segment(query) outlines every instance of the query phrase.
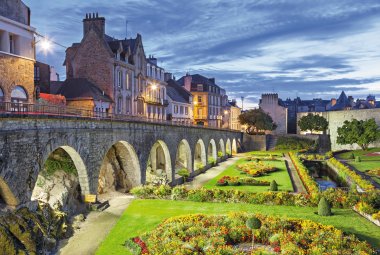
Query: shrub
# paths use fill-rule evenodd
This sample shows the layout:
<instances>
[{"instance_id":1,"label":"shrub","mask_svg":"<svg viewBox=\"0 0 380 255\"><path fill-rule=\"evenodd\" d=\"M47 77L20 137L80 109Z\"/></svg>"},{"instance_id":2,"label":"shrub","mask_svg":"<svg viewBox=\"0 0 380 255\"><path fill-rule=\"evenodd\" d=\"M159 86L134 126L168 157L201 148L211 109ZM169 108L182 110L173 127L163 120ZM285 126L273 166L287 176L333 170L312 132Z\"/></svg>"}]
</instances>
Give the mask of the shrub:
<instances>
[{"instance_id":1,"label":"shrub","mask_svg":"<svg viewBox=\"0 0 380 255\"><path fill-rule=\"evenodd\" d=\"M179 176L183 177L184 181L185 183L187 179L190 175L190 174L188 170L189 169L184 168L180 169L177 173Z\"/></svg>"},{"instance_id":2,"label":"shrub","mask_svg":"<svg viewBox=\"0 0 380 255\"><path fill-rule=\"evenodd\" d=\"M275 180L272 180L271 184L270 182L270 191L278 191L278 185Z\"/></svg>"},{"instance_id":3,"label":"shrub","mask_svg":"<svg viewBox=\"0 0 380 255\"><path fill-rule=\"evenodd\" d=\"M314 180L309 174L308 169L306 168L298 157L296 153L292 152L289 152L289 155L299 175L301 180L303 183L309 194L316 194L319 192L319 188L317 184Z\"/></svg>"},{"instance_id":4,"label":"shrub","mask_svg":"<svg viewBox=\"0 0 380 255\"><path fill-rule=\"evenodd\" d=\"M197 162L195 165L197 170L201 170L205 167L203 163L201 162Z\"/></svg>"},{"instance_id":5,"label":"shrub","mask_svg":"<svg viewBox=\"0 0 380 255\"><path fill-rule=\"evenodd\" d=\"M308 150L315 150L317 146L316 142L312 140L306 138L292 137L287 137L283 136L278 138L277 143L275 149L278 150L303 150L301 149Z\"/></svg>"},{"instance_id":6,"label":"shrub","mask_svg":"<svg viewBox=\"0 0 380 255\"><path fill-rule=\"evenodd\" d=\"M132 254L141 254L142 251L140 245L133 241L133 239L127 239L124 245Z\"/></svg>"},{"instance_id":7,"label":"shrub","mask_svg":"<svg viewBox=\"0 0 380 255\"><path fill-rule=\"evenodd\" d=\"M217 154L218 158L222 158L223 156L223 152L222 151L218 151Z\"/></svg>"},{"instance_id":8,"label":"shrub","mask_svg":"<svg viewBox=\"0 0 380 255\"><path fill-rule=\"evenodd\" d=\"M255 238L254 231L256 229L260 229L262 224L260 220L256 217L252 217L248 219L247 218L246 225L250 230L251 228L252 234L252 250L253 250Z\"/></svg>"},{"instance_id":9,"label":"shrub","mask_svg":"<svg viewBox=\"0 0 380 255\"><path fill-rule=\"evenodd\" d=\"M187 198L187 195L188 191L185 186L181 185L180 185L172 188L171 195L171 199L174 200L183 200Z\"/></svg>"},{"instance_id":10,"label":"shrub","mask_svg":"<svg viewBox=\"0 0 380 255\"><path fill-rule=\"evenodd\" d=\"M349 157L349 159L355 159L355 157L354 153L351 153Z\"/></svg>"},{"instance_id":11,"label":"shrub","mask_svg":"<svg viewBox=\"0 0 380 255\"><path fill-rule=\"evenodd\" d=\"M326 158L332 158L333 156L333 152L331 151L329 151L325 153Z\"/></svg>"},{"instance_id":12,"label":"shrub","mask_svg":"<svg viewBox=\"0 0 380 255\"><path fill-rule=\"evenodd\" d=\"M361 157L360 156L356 156L355 158L355 162L361 162Z\"/></svg>"},{"instance_id":13,"label":"shrub","mask_svg":"<svg viewBox=\"0 0 380 255\"><path fill-rule=\"evenodd\" d=\"M212 165L213 167L216 163L216 159L214 157L210 156L208 159L208 164Z\"/></svg>"},{"instance_id":14,"label":"shrub","mask_svg":"<svg viewBox=\"0 0 380 255\"><path fill-rule=\"evenodd\" d=\"M332 214L331 210L331 206L327 200L325 199L327 198L322 197L319 202L318 207L318 215L323 216L331 216Z\"/></svg>"}]
</instances>

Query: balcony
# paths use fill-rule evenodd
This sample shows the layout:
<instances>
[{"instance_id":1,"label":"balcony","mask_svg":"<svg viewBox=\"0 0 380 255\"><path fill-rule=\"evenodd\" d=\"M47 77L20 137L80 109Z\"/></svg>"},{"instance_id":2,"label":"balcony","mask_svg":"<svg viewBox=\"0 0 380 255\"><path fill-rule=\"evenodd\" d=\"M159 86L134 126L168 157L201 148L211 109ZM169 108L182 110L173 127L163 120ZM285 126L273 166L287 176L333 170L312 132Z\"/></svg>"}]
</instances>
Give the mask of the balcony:
<instances>
[{"instance_id":1,"label":"balcony","mask_svg":"<svg viewBox=\"0 0 380 255\"><path fill-rule=\"evenodd\" d=\"M165 106L168 106L168 100L160 98L146 97L144 97L144 101L148 104L155 105Z\"/></svg>"},{"instance_id":2,"label":"balcony","mask_svg":"<svg viewBox=\"0 0 380 255\"><path fill-rule=\"evenodd\" d=\"M194 120L208 120L208 116L206 115L195 115L194 118Z\"/></svg>"}]
</instances>

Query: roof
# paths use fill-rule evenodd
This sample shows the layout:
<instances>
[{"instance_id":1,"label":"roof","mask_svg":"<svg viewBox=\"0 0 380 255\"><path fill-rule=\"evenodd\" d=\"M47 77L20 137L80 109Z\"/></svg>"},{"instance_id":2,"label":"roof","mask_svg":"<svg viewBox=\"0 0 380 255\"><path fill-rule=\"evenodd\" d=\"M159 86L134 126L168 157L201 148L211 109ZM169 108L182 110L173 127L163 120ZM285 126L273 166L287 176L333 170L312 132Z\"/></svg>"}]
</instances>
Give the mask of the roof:
<instances>
[{"instance_id":1,"label":"roof","mask_svg":"<svg viewBox=\"0 0 380 255\"><path fill-rule=\"evenodd\" d=\"M221 88L216 84L215 83L215 79L211 78L208 78L199 74L190 75L192 76L192 84L200 84L216 86L216 87ZM184 84L184 78L187 76L182 76L178 81L179 84L183 86ZM207 90L208 92L208 87Z\"/></svg>"},{"instance_id":2,"label":"roof","mask_svg":"<svg viewBox=\"0 0 380 255\"><path fill-rule=\"evenodd\" d=\"M91 82L84 78L71 78L73 79L68 79L63 83L61 87L58 91L57 93L66 97L66 99L83 98L92 98L95 100L108 102L112 102L111 98L108 95L104 94L102 90L101 90Z\"/></svg>"},{"instance_id":3,"label":"roof","mask_svg":"<svg viewBox=\"0 0 380 255\"><path fill-rule=\"evenodd\" d=\"M191 94L187 91L180 85L175 81L171 79L167 81L167 94L173 101L177 102L186 103L190 103L189 100L191 96Z\"/></svg>"},{"instance_id":4,"label":"roof","mask_svg":"<svg viewBox=\"0 0 380 255\"><path fill-rule=\"evenodd\" d=\"M347 108L351 108L352 106L351 102L350 101L346 95L344 91L342 91L341 94L337 100L335 105L328 109L330 111L339 110L343 110Z\"/></svg>"}]
</instances>

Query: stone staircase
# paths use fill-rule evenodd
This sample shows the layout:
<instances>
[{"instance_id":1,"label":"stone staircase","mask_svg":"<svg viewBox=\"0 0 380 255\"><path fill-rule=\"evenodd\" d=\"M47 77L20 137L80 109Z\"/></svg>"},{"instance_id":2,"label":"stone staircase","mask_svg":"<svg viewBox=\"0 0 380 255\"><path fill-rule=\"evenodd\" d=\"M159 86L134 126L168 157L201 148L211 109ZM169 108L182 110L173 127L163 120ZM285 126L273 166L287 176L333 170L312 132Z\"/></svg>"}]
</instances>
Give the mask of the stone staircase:
<instances>
[{"instance_id":1,"label":"stone staircase","mask_svg":"<svg viewBox=\"0 0 380 255\"><path fill-rule=\"evenodd\" d=\"M267 139L266 144L267 148L266 149L267 151L271 151L275 150L275 147L277 143L277 138L278 140L277 136L271 135L267 135Z\"/></svg>"}]
</instances>

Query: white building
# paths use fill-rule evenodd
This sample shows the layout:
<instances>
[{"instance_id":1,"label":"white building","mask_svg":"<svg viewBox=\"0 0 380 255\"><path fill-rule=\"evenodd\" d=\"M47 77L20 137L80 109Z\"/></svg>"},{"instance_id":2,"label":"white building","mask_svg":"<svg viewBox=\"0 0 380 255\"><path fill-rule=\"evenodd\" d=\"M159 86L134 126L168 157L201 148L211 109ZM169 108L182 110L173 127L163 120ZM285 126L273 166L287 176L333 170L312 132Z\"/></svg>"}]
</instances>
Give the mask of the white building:
<instances>
[{"instance_id":1,"label":"white building","mask_svg":"<svg viewBox=\"0 0 380 255\"><path fill-rule=\"evenodd\" d=\"M193 98L191 93L186 90L174 80L172 79L167 81L167 92L169 105L167 110L168 114L168 119L173 121L175 123L181 124L185 124L189 125L193 123Z\"/></svg>"}]
</instances>

